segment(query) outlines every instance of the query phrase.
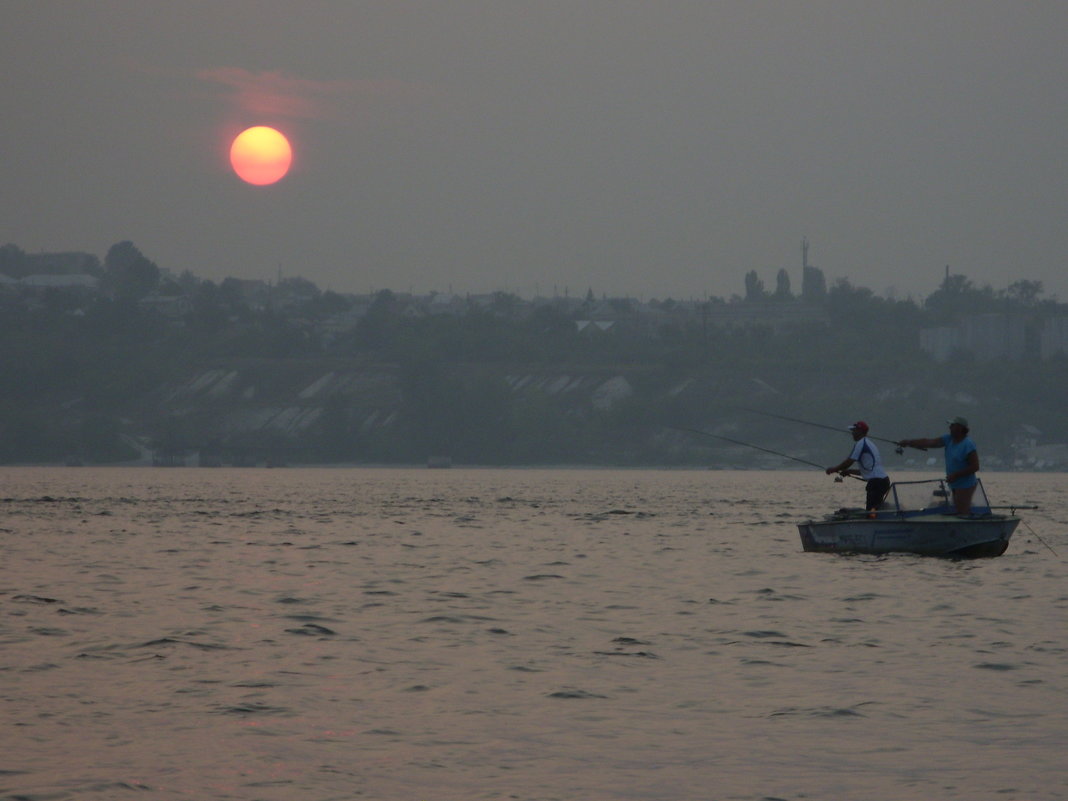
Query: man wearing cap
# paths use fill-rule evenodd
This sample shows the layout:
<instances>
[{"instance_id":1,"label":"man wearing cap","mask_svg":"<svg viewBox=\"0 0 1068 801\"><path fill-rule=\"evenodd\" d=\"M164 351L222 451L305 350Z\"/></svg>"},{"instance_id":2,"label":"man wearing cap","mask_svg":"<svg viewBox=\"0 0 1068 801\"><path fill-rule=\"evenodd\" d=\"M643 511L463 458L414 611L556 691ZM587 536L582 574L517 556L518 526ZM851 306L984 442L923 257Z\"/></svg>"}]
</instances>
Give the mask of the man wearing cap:
<instances>
[{"instance_id":1,"label":"man wearing cap","mask_svg":"<svg viewBox=\"0 0 1068 801\"><path fill-rule=\"evenodd\" d=\"M836 466L826 468L826 474L837 473L841 475L860 475L866 482L866 509L872 516L887 494L890 487L890 480L883 466L880 454L874 442L868 438L869 426L865 421L858 421L847 428L852 434L855 443L850 455ZM858 465L859 469L851 469L854 464Z\"/></svg>"},{"instance_id":2,"label":"man wearing cap","mask_svg":"<svg viewBox=\"0 0 1068 801\"><path fill-rule=\"evenodd\" d=\"M946 480L952 492L955 507L957 515L966 515L971 513L971 501L978 483L976 474L980 469L977 449L969 434L969 424L966 418L958 416L948 421L949 433L940 437L902 440L897 444L903 447L926 448L943 447L945 451Z\"/></svg>"}]
</instances>

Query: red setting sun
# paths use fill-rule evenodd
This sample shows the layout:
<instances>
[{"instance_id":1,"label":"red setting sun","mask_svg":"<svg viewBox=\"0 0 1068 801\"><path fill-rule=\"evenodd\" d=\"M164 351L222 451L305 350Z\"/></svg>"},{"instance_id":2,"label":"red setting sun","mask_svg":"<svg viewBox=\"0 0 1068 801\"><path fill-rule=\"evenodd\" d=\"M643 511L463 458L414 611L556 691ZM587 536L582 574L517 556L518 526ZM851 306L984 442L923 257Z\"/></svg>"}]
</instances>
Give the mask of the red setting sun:
<instances>
[{"instance_id":1,"label":"red setting sun","mask_svg":"<svg viewBox=\"0 0 1068 801\"><path fill-rule=\"evenodd\" d=\"M292 159L292 150L289 142L283 134L273 128L265 126L255 126L245 130L234 139L230 149L230 160L235 173L247 183L259 186L273 184L285 176L289 169Z\"/></svg>"}]
</instances>

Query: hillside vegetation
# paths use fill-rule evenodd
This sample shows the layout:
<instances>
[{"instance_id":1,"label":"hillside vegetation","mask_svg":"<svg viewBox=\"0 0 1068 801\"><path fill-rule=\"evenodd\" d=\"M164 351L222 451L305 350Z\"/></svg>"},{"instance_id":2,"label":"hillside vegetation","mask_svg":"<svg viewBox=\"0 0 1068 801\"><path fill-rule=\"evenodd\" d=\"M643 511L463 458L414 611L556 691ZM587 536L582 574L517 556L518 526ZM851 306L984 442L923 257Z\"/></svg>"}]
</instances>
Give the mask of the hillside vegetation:
<instances>
[{"instance_id":1,"label":"hillside vegetation","mask_svg":"<svg viewBox=\"0 0 1068 801\"><path fill-rule=\"evenodd\" d=\"M844 280L809 298L767 292L747 275L746 297L697 303L595 299L526 301L501 293L437 313L433 302L384 291L365 299L321 291L302 278L279 282L269 303L249 301L240 282L164 276L128 242L99 266L94 292L8 288L0 296L0 462L114 463L154 458L165 463L423 463L430 457L448 457L454 464L789 465L761 451L683 430L694 428L826 464L839 461L850 441L843 428L857 418L867 419L877 437L895 438L939 435L948 416L970 416L987 466L1021 466L1021 446L1068 441L1063 414L1065 357L1041 358L1035 342L1045 321L1068 316L1068 307L1042 297L1041 285L1023 280L997 292L952 275L925 301L886 299ZM940 364L920 349L920 330L991 311L1023 319L1029 343L1017 358L994 361L965 350ZM722 325L716 311L746 305L755 312L741 325ZM15 280L27 273L8 246L0 265ZM791 324L781 309L802 304L815 312ZM768 414L842 427L842 435Z\"/></svg>"}]
</instances>

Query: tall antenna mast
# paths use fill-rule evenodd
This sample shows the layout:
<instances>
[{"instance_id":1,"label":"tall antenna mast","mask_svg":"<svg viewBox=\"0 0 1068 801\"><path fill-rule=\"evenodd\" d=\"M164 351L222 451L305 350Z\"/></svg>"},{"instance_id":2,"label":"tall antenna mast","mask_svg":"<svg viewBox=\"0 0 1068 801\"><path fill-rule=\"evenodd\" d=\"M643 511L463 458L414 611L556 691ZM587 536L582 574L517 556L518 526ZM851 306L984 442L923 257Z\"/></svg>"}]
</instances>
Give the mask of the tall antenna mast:
<instances>
[{"instance_id":1,"label":"tall antenna mast","mask_svg":"<svg viewBox=\"0 0 1068 801\"><path fill-rule=\"evenodd\" d=\"M807 258L809 245L807 237L803 237L802 242L802 258L803 268L807 270L808 264Z\"/></svg>"}]
</instances>

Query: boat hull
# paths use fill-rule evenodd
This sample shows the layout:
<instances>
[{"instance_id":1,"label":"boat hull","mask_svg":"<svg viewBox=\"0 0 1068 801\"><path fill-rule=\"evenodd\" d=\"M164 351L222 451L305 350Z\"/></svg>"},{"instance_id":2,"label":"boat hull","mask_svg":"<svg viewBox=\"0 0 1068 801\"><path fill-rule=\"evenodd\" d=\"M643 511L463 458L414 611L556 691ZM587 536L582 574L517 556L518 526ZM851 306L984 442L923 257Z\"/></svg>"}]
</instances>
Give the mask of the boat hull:
<instances>
[{"instance_id":1,"label":"boat hull","mask_svg":"<svg viewBox=\"0 0 1068 801\"><path fill-rule=\"evenodd\" d=\"M810 521L798 524L804 551L872 554L901 553L961 558L994 557L1004 553L1020 520L1014 516L986 515L975 517L957 517L953 515L926 515L922 516L872 519L851 516L845 517L833 516L817 521Z\"/></svg>"}]
</instances>

